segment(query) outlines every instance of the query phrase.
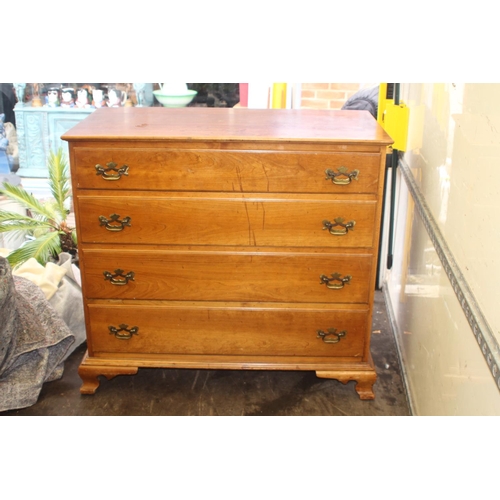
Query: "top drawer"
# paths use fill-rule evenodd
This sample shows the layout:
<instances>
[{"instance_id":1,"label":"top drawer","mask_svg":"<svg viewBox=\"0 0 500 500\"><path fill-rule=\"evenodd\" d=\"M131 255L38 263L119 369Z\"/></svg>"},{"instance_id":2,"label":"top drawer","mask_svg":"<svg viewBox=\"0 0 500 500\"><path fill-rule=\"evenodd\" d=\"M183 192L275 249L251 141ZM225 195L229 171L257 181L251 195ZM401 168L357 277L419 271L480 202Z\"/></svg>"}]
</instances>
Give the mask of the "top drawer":
<instances>
[{"instance_id":1,"label":"top drawer","mask_svg":"<svg viewBox=\"0 0 500 500\"><path fill-rule=\"evenodd\" d=\"M157 148L112 149L75 147L73 173L76 177L76 187L86 189L166 190L181 191L319 193L349 194L377 192L381 158L380 154L370 153L288 152L218 150L192 150Z\"/></svg>"}]
</instances>

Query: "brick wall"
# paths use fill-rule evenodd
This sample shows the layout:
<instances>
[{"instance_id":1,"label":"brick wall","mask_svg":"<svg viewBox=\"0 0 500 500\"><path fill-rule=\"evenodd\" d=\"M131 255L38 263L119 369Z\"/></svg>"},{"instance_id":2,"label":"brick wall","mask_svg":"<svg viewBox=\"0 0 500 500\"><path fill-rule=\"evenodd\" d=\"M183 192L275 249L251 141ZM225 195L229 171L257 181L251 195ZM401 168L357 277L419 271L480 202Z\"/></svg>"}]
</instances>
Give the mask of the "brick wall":
<instances>
[{"instance_id":1,"label":"brick wall","mask_svg":"<svg viewBox=\"0 0 500 500\"><path fill-rule=\"evenodd\" d=\"M376 83L301 83L301 108L326 109L340 109L347 99L362 88L370 88L379 85Z\"/></svg>"}]
</instances>

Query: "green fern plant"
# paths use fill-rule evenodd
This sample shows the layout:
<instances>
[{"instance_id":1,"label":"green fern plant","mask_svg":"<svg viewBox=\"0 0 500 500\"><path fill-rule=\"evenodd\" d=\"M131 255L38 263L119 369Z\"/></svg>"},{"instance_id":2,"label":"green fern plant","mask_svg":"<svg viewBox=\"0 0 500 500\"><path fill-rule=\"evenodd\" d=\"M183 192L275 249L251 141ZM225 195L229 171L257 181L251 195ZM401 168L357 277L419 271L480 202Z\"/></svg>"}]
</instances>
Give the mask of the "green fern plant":
<instances>
[{"instance_id":1,"label":"green fern plant","mask_svg":"<svg viewBox=\"0 0 500 500\"><path fill-rule=\"evenodd\" d=\"M76 257L77 252L77 242L76 229L69 226L67 220L69 212L66 206L71 194L68 163L61 148L55 152L51 151L48 158L49 184L52 196L52 200L42 203L22 187L4 183L0 193L8 199L18 203L27 210L27 216L12 212L0 210L0 233L13 232L25 234L28 241L19 248L10 253L7 259L13 268L17 267L29 259L34 258L42 265L58 257L61 252L68 252Z\"/></svg>"}]
</instances>

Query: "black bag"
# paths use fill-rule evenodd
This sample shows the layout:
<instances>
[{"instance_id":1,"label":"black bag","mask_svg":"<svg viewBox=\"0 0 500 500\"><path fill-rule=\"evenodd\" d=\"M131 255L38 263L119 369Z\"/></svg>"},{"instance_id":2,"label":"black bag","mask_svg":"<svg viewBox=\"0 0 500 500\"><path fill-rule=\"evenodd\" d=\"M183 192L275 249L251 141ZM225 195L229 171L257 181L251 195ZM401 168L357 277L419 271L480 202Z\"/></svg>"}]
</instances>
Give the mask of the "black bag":
<instances>
[{"instance_id":1,"label":"black bag","mask_svg":"<svg viewBox=\"0 0 500 500\"><path fill-rule=\"evenodd\" d=\"M344 110L368 110L376 120L377 116L378 108L379 86L371 88L367 89L363 89L357 92L347 100L341 109Z\"/></svg>"}]
</instances>

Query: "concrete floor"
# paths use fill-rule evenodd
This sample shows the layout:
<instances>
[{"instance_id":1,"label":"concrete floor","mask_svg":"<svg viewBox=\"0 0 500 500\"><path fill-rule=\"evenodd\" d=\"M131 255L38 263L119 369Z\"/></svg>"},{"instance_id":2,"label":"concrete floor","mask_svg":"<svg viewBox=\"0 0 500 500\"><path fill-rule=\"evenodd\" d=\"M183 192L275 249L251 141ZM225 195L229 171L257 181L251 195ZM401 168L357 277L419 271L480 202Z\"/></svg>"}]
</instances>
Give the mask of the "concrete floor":
<instances>
[{"instance_id":1,"label":"concrete floor","mask_svg":"<svg viewBox=\"0 0 500 500\"><path fill-rule=\"evenodd\" d=\"M257 415L386 416L410 416L410 409L406 398L396 346L389 324L382 292L377 291L375 295L375 305L372 329L372 353L378 376L374 389L376 397L374 401L361 401L355 391L353 382L344 385L337 381L317 378L314 372L242 371L207 370L139 369L136 376L119 376L109 381L101 376L101 383L95 395L81 395L79 391L81 383L77 370L86 349L85 345L80 346L67 360L63 377L59 380L44 385L37 403L29 408L4 412L0 415L51 415L55 416L116 415Z\"/></svg>"}]
</instances>

